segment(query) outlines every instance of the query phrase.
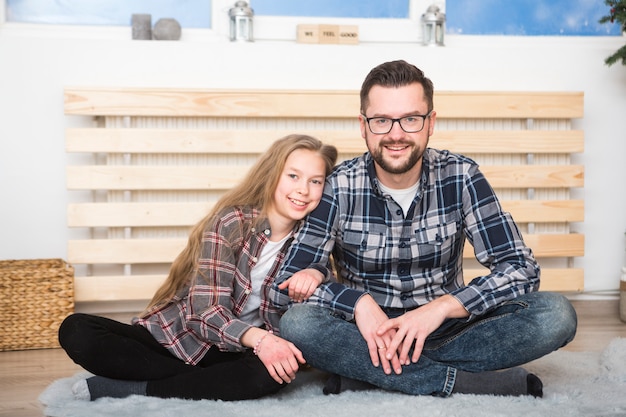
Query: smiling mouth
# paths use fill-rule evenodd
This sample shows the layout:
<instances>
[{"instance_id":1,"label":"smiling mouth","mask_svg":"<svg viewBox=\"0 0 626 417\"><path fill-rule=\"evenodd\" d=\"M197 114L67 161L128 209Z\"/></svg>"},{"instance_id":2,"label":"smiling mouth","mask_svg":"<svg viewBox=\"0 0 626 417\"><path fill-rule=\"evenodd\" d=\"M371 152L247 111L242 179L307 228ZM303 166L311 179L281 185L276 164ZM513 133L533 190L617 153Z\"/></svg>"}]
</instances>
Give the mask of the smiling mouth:
<instances>
[{"instance_id":1,"label":"smiling mouth","mask_svg":"<svg viewBox=\"0 0 626 417\"><path fill-rule=\"evenodd\" d=\"M395 144L386 144L382 145L382 146L381 153L383 148L386 152L390 157L400 156L406 154L406 152L410 152L411 145L403 143L404 144L393 143Z\"/></svg>"},{"instance_id":2,"label":"smiling mouth","mask_svg":"<svg viewBox=\"0 0 626 417\"><path fill-rule=\"evenodd\" d=\"M294 198L289 198L290 201L294 204L302 207L307 205L309 203L304 202L300 200L292 199Z\"/></svg>"},{"instance_id":3,"label":"smiling mouth","mask_svg":"<svg viewBox=\"0 0 626 417\"><path fill-rule=\"evenodd\" d=\"M387 145L385 148L392 151L400 151L408 148L410 146L406 145L402 145L402 146L397 145L393 146Z\"/></svg>"}]
</instances>

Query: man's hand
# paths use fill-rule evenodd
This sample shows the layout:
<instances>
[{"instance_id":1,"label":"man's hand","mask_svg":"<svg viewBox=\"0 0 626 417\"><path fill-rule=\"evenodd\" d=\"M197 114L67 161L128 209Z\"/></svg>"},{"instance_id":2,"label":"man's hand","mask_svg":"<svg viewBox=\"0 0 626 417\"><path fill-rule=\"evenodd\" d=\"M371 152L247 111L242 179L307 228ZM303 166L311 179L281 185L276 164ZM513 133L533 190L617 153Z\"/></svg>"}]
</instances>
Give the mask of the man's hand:
<instances>
[{"instance_id":1,"label":"man's hand","mask_svg":"<svg viewBox=\"0 0 626 417\"><path fill-rule=\"evenodd\" d=\"M404 365L417 362L422 352L426 338L442 324L446 319L467 317L469 314L458 300L450 295L446 295L423 306L408 312L396 318L385 321L377 330L377 335L382 336L392 331L396 332L388 346L387 359L391 359L395 356L399 358L399 362ZM409 352L413 347L413 352L409 362Z\"/></svg>"},{"instance_id":2,"label":"man's hand","mask_svg":"<svg viewBox=\"0 0 626 417\"><path fill-rule=\"evenodd\" d=\"M323 282L324 276L321 272L315 269L309 268L295 273L288 279L277 286L281 290L288 288L289 298L295 302L301 302L310 297L320 284Z\"/></svg>"},{"instance_id":3,"label":"man's hand","mask_svg":"<svg viewBox=\"0 0 626 417\"><path fill-rule=\"evenodd\" d=\"M391 328L387 331L383 332L377 332L381 325L388 320L387 316L373 298L369 294L365 294L357 303L355 307L355 320L359 330L367 344L372 364L376 367L382 364L383 371L387 374L391 374L392 370L397 374L402 373L401 364L395 351L389 349L392 339L395 334L395 329Z\"/></svg>"}]
</instances>

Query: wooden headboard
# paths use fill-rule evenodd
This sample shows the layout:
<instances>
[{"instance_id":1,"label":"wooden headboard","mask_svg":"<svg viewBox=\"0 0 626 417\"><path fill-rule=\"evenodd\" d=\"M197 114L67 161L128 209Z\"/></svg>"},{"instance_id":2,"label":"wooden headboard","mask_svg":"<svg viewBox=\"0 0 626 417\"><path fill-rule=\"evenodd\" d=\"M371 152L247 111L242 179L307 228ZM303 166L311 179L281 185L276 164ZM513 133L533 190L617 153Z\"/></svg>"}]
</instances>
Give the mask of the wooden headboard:
<instances>
[{"instance_id":1,"label":"wooden headboard","mask_svg":"<svg viewBox=\"0 0 626 417\"><path fill-rule=\"evenodd\" d=\"M224 191L239 181L255 159L273 140L291 133L307 133L338 147L341 159L351 158L366 151L358 126L359 99L357 91L330 91L250 90L246 91L114 88L65 88L65 110L67 117L92 116L95 123L89 128L69 128L66 132L66 149L68 153L67 182L71 202L68 206L68 227L76 229L68 245L68 261L76 267L75 302L148 300L166 276L169 265L185 245L190 227L200 219ZM429 146L465 154L475 159L498 194L505 209L510 211L542 266L541 289L568 292L582 291L584 287L583 270L576 266L575 259L584 255L584 235L572 231L571 224L584 221L584 202L572 197L572 189L584 187L584 167L572 163L571 155L583 152L584 142L583 132L572 128L572 120L583 116L583 94L579 92L436 92L437 124ZM463 273L467 281L486 271L473 259L472 246L466 245Z\"/></svg>"}]
</instances>

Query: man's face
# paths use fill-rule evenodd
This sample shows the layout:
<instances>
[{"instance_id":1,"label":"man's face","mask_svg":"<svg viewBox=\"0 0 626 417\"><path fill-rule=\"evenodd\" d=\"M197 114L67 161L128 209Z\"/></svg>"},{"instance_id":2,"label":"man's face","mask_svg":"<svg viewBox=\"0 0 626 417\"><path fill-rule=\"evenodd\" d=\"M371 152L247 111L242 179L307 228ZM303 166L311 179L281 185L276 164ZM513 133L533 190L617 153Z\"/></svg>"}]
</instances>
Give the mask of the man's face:
<instances>
[{"instance_id":1,"label":"man's face","mask_svg":"<svg viewBox=\"0 0 626 417\"><path fill-rule=\"evenodd\" d=\"M390 175L416 174L421 171L421 158L428 144L429 137L433 132L436 114L432 112L431 116L425 119L423 128L419 132L411 133L405 132L398 122L393 123L389 132L385 134L374 134L370 129L367 122L363 116L359 117L362 136L366 141L367 146L377 165L377 170ZM396 88L376 85L369 91L369 105L365 112L366 118L379 117L395 119L416 115L426 115L428 111L428 104L424 97L423 87L418 82L409 85ZM371 121L372 127L376 121Z\"/></svg>"}]
</instances>

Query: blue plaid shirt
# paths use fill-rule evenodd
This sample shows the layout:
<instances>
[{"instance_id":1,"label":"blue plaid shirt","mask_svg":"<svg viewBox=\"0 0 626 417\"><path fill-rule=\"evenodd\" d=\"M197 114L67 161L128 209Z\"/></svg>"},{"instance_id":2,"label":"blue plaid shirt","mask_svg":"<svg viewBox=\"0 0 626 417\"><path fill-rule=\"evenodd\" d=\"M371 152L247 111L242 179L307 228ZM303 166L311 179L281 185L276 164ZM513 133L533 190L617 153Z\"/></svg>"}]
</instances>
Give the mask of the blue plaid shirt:
<instances>
[{"instance_id":1,"label":"blue plaid shirt","mask_svg":"<svg viewBox=\"0 0 626 417\"><path fill-rule=\"evenodd\" d=\"M298 271L312 266L326 274L326 280L306 302L326 307L348 320L354 319L354 307L362 294L369 293L381 307L407 309L416 308L448 293L456 297L473 317L482 314L508 300L538 289L540 270L531 250L524 243L520 233L510 214L503 212L497 197L475 162L464 156L429 148L424 153L419 188L405 217L400 206L388 195L382 193L375 172L373 160L369 153L341 164L328 176L322 201L310 215L294 242L272 288L272 301L284 310L291 304L286 292L278 290L277 285ZM466 287L463 276L462 255L466 238L473 245L476 259L491 271L488 275L476 277ZM330 265L331 254L337 276L333 276Z\"/></svg>"}]
</instances>

